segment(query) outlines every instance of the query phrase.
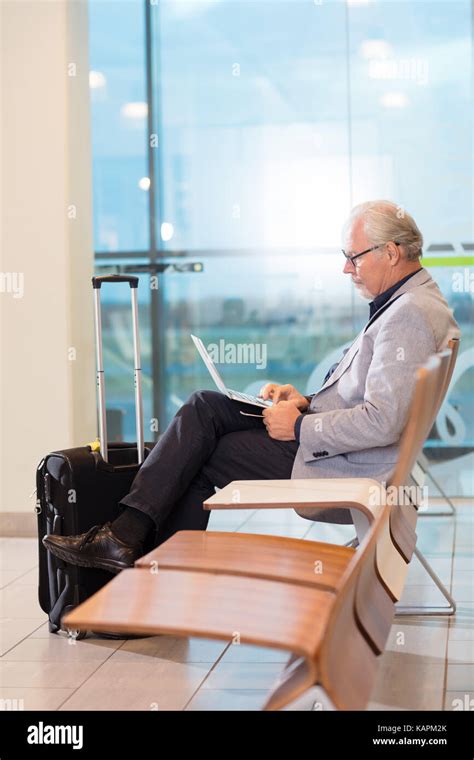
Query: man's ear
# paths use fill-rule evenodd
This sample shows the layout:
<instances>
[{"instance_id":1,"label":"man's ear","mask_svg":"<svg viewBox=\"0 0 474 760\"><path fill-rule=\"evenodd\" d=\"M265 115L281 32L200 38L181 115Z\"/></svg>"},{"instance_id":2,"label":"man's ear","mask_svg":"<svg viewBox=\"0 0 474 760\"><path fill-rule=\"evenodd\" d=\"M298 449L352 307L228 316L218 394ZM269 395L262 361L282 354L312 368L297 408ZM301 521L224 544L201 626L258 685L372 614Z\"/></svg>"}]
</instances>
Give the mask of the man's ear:
<instances>
[{"instance_id":1,"label":"man's ear","mask_svg":"<svg viewBox=\"0 0 474 760\"><path fill-rule=\"evenodd\" d=\"M387 250L389 255L391 266L397 265L400 260L401 256L400 248L393 242L389 242L387 245Z\"/></svg>"}]
</instances>

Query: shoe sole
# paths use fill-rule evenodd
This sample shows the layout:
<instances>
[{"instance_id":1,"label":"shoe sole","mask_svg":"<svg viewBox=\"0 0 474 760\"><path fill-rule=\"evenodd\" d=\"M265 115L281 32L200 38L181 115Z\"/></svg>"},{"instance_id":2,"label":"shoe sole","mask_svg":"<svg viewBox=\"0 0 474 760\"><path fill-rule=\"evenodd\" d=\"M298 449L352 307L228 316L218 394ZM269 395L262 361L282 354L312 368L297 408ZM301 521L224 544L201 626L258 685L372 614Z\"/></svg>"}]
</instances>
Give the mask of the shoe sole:
<instances>
[{"instance_id":1,"label":"shoe sole","mask_svg":"<svg viewBox=\"0 0 474 760\"><path fill-rule=\"evenodd\" d=\"M71 555L71 553L62 549L56 545L47 542L43 542L43 545L55 556L70 564L93 569L102 569L110 572L116 574L125 569L128 569L134 566L111 560L92 560L80 555Z\"/></svg>"}]
</instances>

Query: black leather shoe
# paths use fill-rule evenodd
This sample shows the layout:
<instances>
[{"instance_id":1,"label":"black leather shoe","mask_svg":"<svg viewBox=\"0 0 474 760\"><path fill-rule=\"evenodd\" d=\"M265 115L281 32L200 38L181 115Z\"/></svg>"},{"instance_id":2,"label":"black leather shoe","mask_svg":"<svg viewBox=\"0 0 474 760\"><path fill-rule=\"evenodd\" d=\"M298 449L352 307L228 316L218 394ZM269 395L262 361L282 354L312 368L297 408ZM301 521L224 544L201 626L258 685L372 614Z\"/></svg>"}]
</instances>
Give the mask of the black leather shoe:
<instances>
[{"instance_id":1,"label":"black leather shoe","mask_svg":"<svg viewBox=\"0 0 474 760\"><path fill-rule=\"evenodd\" d=\"M59 536L51 534L43 537L43 545L56 556L70 564L101 569L114 573L133 566L135 561L144 554L144 549L141 543L129 545L120 540L112 531L109 522L101 526L99 525L93 527L85 533L75 536Z\"/></svg>"}]
</instances>

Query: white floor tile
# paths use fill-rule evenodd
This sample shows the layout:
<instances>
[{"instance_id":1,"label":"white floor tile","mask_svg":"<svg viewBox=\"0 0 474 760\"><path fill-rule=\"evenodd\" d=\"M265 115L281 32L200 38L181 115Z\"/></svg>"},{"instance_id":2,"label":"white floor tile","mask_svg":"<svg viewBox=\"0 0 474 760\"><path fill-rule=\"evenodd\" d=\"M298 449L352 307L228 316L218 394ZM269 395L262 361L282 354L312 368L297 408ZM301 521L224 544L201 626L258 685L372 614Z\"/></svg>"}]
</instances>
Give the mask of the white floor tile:
<instances>
[{"instance_id":1,"label":"white floor tile","mask_svg":"<svg viewBox=\"0 0 474 760\"><path fill-rule=\"evenodd\" d=\"M159 660L151 661L139 661L133 658L128 661L118 660L114 656L100 667L65 703L61 709L66 710L149 710L153 711L174 710L182 710L204 680L209 668L207 664L184 664Z\"/></svg>"},{"instance_id":2,"label":"white floor tile","mask_svg":"<svg viewBox=\"0 0 474 760\"><path fill-rule=\"evenodd\" d=\"M457 605L456 615L450 619L449 640L474 640L474 604L471 602L462 602Z\"/></svg>"},{"instance_id":3,"label":"white floor tile","mask_svg":"<svg viewBox=\"0 0 474 760\"><path fill-rule=\"evenodd\" d=\"M400 601L401 605L413 606L428 605L443 607L448 605L448 603L438 588L432 583L431 584L421 585L406 585L403 592L402 597Z\"/></svg>"},{"instance_id":4,"label":"white floor tile","mask_svg":"<svg viewBox=\"0 0 474 760\"><path fill-rule=\"evenodd\" d=\"M37 585L19 585L15 582L0 590L0 616L10 618L38 618L40 622L45 620L47 616L42 610L39 605L38 598L38 589Z\"/></svg>"},{"instance_id":5,"label":"white floor tile","mask_svg":"<svg viewBox=\"0 0 474 760\"><path fill-rule=\"evenodd\" d=\"M225 650L226 646L223 642L205 639L168 636L164 635L126 641L114 655L114 661L123 661L130 662L134 660L147 662L147 660L153 662L153 658L174 662L185 663L208 663L212 665L221 655Z\"/></svg>"},{"instance_id":6,"label":"white floor tile","mask_svg":"<svg viewBox=\"0 0 474 760\"><path fill-rule=\"evenodd\" d=\"M36 710L57 710L64 701L73 693L74 689L52 688L34 688L18 687L12 688L0 687L0 702L3 706L3 709L19 709L27 711Z\"/></svg>"},{"instance_id":7,"label":"white floor tile","mask_svg":"<svg viewBox=\"0 0 474 760\"><path fill-rule=\"evenodd\" d=\"M453 586L452 594L457 603L461 604L467 602L474 602L474 584L460 583L455 583Z\"/></svg>"},{"instance_id":8,"label":"white floor tile","mask_svg":"<svg viewBox=\"0 0 474 760\"><path fill-rule=\"evenodd\" d=\"M39 577L39 573L38 566L35 566L25 573L19 576L15 583L18 585L34 585L38 586Z\"/></svg>"},{"instance_id":9,"label":"white floor tile","mask_svg":"<svg viewBox=\"0 0 474 760\"><path fill-rule=\"evenodd\" d=\"M46 621L39 626L31 635L30 638L50 638L54 639L59 636L66 638L68 638L67 633L62 631L54 634L49 632L48 622Z\"/></svg>"},{"instance_id":10,"label":"white floor tile","mask_svg":"<svg viewBox=\"0 0 474 760\"><path fill-rule=\"evenodd\" d=\"M418 538L417 543L417 547L423 554L438 555L443 552L452 553L454 536L454 524L452 518L427 518L418 520L416 529Z\"/></svg>"},{"instance_id":11,"label":"white floor tile","mask_svg":"<svg viewBox=\"0 0 474 760\"><path fill-rule=\"evenodd\" d=\"M292 527L297 527L302 524L306 525L307 521L296 513L291 509L272 509L260 509L255 511L246 524L268 524Z\"/></svg>"},{"instance_id":12,"label":"white floor tile","mask_svg":"<svg viewBox=\"0 0 474 760\"><path fill-rule=\"evenodd\" d=\"M18 688L22 687L33 688L60 688L73 689L85 682L98 666L98 662L62 662L58 663L48 662L4 661L3 658L0 662L0 682L2 687Z\"/></svg>"},{"instance_id":13,"label":"white floor tile","mask_svg":"<svg viewBox=\"0 0 474 760\"><path fill-rule=\"evenodd\" d=\"M405 711L405 709L401 707L389 704L385 704L378 702L374 701L370 701L367 707L367 711L386 711L390 712L401 711Z\"/></svg>"},{"instance_id":14,"label":"white floor tile","mask_svg":"<svg viewBox=\"0 0 474 760\"><path fill-rule=\"evenodd\" d=\"M241 525L251 517L254 511L254 510L243 510L212 510L210 516L208 527L209 530L232 530Z\"/></svg>"},{"instance_id":15,"label":"white floor tile","mask_svg":"<svg viewBox=\"0 0 474 760\"><path fill-rule=\"evenodd\" d=\"M406 585L431 585L433 582L426 570L421 564L415 555L411 561L409 567ZM449 584L451 580L452 567L453 563L451 557L426 557L430 565L435 573L444 584Z\"/></svg>"},{"instance_id":16,"label":"white floor tile","mask_svg":"<svg viewBox=\"0 0 474 760\"><path fill-rule=\"evenodd\" d=\"M336 525L314 522L312 526L310 521L304 521L311 525L310 530L306 535L305 538L309 540L324 542L342 545L353 539L355 536L355 529L353 525Z\"/></svg>"},{"instance_id":17,"label":"white floor tile","mask_svg":"<svg viewBox=\"0 0 474 760\"><path fill-rule=\"evenodd\" d=\"M445 710L460 711L474 711L474 691L446 691L444 708Z\"/></svg>"},{"instance_id":18,"label":"white floor tile","mask_svg":"<svg viewBox=\"0 0 474 760\"><path fill-rule=\"evenodd\" d=\"M262 690L200 689L185 709L191 711L256 711L261 710L262 706L265 702L267 695L267 691Z\"/></svg>"},{"instance_id":19,"label":"white floor tile","mask_svg":"<svg viewBox=\"0 0 474 760\"><path fill-rule=\"evenodd\" d=\"M459 572L469 572L474 574L474 554L471 552L462 552L461 550L457 550L454 554L453 561L453 565L454 577L456 578Z\"/></svg>"},{"instance_id":20,"label":"white floor tile","mask_svg":"<svg viewBox=\"0 0 474 760\"><path fill-rule=\"evenodd\" d=\"M474 663L469 663L448 663L446 689L449 691L453 691L474 692Z\"/></svg>"},{"instance_id":21,"label":"white floor tile","mask_svg":"<svg viewBox=\"0 0 474 760\"><path fill-rule=\"evenodd\" d=\"M443 691L445 663L434 658L417 656L386 651L382 656L375 686L370 701L398 708L413 710L441 710L443 706Z\"/></svg>"},{"instance_id":22,"label":"white floor tile","mask_svg":"<svg viewBox=\"0 0 474 760\"><path fill-rule=\"evenodd\" d=\"M385 650L405 655L413 655L433 658L433 662L437 661L441 663L445 660L449 626L448 621L435 618L429 620L418 618L397 618L392 628Z\"/></svg>"},{"instance_id":23,"label":"white floor tile","mask_svg":"<svg viewBox=\"0 0 474 760\"><path fill-rule=\"evenodd\" d=\"M0 589L2 589L13 583L14 581L18 581L22 576L29 575L24 570L19 569L15 570L0 570Z\"/></svg>"},{"instance_id":24,"label":"white floor tile","mask_svg":"<svg viewBox=\"0 0 474 760\"><path fill-rule=\"evenodd\" d=\"M450 639L448 643L448 661L449 665L457 663L474 663L474 640L460 640Z\"/></svg>"},{"instance_id":25,"label":"white floor tile","mask_svg":"<svg viewBox=\"0 0 474 760\"><path fill-rule=\"evenodd\" d=\"M9 650L31 634L37 629L40 624L38 620L34 618L30 619L26 618L17 619L7 618L2 618L0 621L0 657Z\"/></svg>"},{"instance_id":26,"label":"white floor tile","mask_svg":"<svg viewBox=\"0 0 474 760\"><path fill-rule=\"evenodd\" d=\"M225 662L221 661L209 675L202 687L204 689L238 689L251 690L256 689L260 690L265 689L270 689L276 681L283 668L283 663L255 663Z\"/></svg>"},{"instance_id":27,"label":"white floor tile","mask_svg":"<svg viewBox=\"0 0 474 760\"><path fill-rule=\"evenodd\" d=\"M281 663L282 668L286 664L290 656L289 652L276 649L266 648L242 644L231 644L225 652L222 659L221 663Z\"/></svg>"},{"instance_id":28,"label":"white floor tile","mask_svg":"<svg viewBox=\"0 0 474 760\"><path fill-rule=\"evenodd\" d=\"M100 663L106 660L122 643L113 640L97 639L86 639L77 641L71 638L56 636L53 638L28 638L20 643L3 656L2 661L15 662L43 662L60 663L93 662Z\"/></svg>"}]
</instances>

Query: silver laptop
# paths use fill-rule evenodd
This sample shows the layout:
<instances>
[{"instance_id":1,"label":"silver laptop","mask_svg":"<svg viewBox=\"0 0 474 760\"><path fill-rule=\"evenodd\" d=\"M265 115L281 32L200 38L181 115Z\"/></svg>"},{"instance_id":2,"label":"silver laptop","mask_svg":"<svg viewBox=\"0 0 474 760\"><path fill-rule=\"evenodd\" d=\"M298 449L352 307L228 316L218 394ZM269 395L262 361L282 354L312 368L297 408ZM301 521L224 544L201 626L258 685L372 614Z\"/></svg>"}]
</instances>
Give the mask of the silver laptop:
<instances>
[{"instance_id":1,"label":"silver laptop","mask_svg":"<svg viewBox=\"0 0 474 760\"><path fill-rule=\"evenodd\" d=\"M238 392L227 388L223 381L202 341L197 337L191 334L191 337L206 366L218 389L230 399L260 407L267 407L272 406L272 402L264 399L247 394Z\"/></svg>"}]
</instances>

